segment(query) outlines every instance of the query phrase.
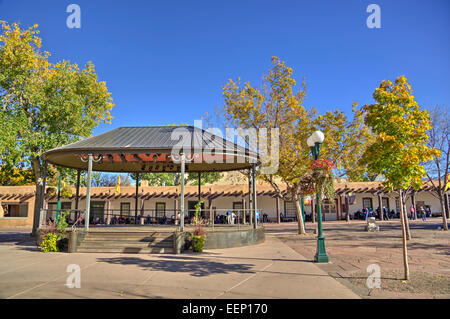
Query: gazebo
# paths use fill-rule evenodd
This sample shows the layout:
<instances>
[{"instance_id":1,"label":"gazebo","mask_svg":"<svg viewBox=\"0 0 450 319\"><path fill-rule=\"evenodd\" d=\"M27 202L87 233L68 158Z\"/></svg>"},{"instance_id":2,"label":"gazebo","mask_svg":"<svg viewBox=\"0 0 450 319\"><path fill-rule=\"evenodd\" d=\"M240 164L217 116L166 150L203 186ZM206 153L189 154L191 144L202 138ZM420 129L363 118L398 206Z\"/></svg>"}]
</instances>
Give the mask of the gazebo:
<instances>
[{"instance_id":1,"label":"gazebo","mask_svg":"<svg viewBox=\"0 0 450 319\"><path fill-rule=\"evenodd\" d=\"M150 126L148 127L121 127L80 141L47 151L43 155L46 171L47 163L77 170L77 177L75 209L78 209L78 199L81 171L87 171L88 178L86 200L85 221L85 230L89 231L90 197L92 171L127 173L136 173L136 204L138 196L139 173L155 172L180 173L183 177L185 172L197 172L199 177L199 195L201 186L200 180L202 172L207 172L239 170L249 169L249 196L250 210L254 219L253 227L257 228L256 167L259 163L257 153L208 131L192 126ZM180 211L180 231L184 231L184 178L181 178ZM137 217L137 204L136 206L135 217Z\"/></svg>"}]
</instances>

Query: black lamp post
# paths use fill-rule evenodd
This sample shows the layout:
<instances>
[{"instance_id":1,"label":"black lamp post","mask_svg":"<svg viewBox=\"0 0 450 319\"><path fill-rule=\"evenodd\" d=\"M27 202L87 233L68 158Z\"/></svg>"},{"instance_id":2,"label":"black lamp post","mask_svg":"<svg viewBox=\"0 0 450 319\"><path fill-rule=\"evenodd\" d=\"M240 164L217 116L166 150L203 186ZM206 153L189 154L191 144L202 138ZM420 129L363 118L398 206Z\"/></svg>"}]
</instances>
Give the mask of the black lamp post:
<instances>
[{"instance_id":1,"label":"black lamp post","mask_svg":"<svg viewBox=\"0 0 450 319\"><path fill-rule=\"evenodd\" d=\"M329 263L329 258L326 253L325 246L325 238L323 235L322 226L321 203L321 194L320 190L316 195L317 197L318 219L318 226L317 249L316 254L314 258L315 262L322 263ZM321 146L324 140L324 134L320 131L316 131L308 138L307 143L311 150L311 152L315 161L319 158Z\"/></svg>"}]
</instances>

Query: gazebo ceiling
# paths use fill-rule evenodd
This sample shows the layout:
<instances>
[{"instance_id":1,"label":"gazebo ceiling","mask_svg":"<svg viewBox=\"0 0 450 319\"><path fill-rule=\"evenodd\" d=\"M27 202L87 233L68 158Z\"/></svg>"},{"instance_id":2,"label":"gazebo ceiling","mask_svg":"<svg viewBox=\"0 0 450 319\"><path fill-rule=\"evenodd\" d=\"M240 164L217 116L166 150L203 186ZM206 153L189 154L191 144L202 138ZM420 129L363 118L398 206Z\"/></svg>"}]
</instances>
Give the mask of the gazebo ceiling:
<instances>
[{"instance_id":1,"label":"gazebo ceiling","mask_svg":"<svg viewBox=\"0 0 450 319\"><path fill-rule=\"evenodd\" d=\"M44 153L42 157L50 163L64 167L86 170L88 165L86 159L88 154L92 154L94 158L93 171L120 172L180 172L180 165L178 158L171 156L174 149L174 155L178 155L182 151L187 154L186 165L186 172L225 171L247 169L257 160L257 154L241 146L201 129L190 126L154 126L152 127L121 127L96 136L91 137L84 140L53 149Z\"/></svg>"}]
</instances>

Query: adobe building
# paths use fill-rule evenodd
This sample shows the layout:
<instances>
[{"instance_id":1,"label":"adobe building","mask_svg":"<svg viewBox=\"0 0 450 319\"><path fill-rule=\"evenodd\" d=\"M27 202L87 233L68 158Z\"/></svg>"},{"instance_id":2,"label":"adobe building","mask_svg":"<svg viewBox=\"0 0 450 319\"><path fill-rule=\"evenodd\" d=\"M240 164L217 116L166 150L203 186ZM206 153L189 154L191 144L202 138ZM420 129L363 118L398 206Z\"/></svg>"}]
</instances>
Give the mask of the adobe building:
<instances>
[{"instance_id":1,"label":"adobe building","mask_svg":"<svg viewBox=\"0 0 450 319\"><path fill-rule=\"evenodd\" d=\"M111 224L112 219L121 216L130 223L135 223L135 216L143 217L144 222L160 223L161 219L168 220L173 219L180 206L179 200L180 196L179 186L147 186L144 180L138 190L136 210L136 186L120 187L120 192L114 187L91 187L91 224ZM399 212L399 201L397 192L386 192L380 182L346 182L335 184L336 196L333 200L324 199L322 205L322 213L325 222L346 219L348 205L351 219L357 218L359 212L365 207L371 210L375 210L379 207L379 203L390 211ZM241 223L250 223L250 217L248 213L248 185L207 185L202 187L200 199L204 201L201 214L206 220L215 219L229 211L235 212ZM23 227L32 227L33 223L34 201L35 186L0 186L0 201L3 211L0 211L0 228ZM296 219L294 203L279 198L271 186L264 183L258 183L257 191L258 209L262 215L266 215L264 222L292 221ZM413 194L417 212L422 207L429 209L433 216L442 216L440 203L438 199L432 192L430 186L425 185L422 189ZM194 206L199 199L198 186L185 186L185 208L188 216L192 216L194 212ZM56 218L57 202L57 196L45 198L45 220ZM71 197L60 199L61 211L74 210L76 206L75 188ZM78 209L84 212L86 203L86 188L80 188L78 203ZM307 199L305 203L305 212L307 221L311 220L314 202ZM406 203L408 213L412 203L413 196L408 196Z\"/></svg>"}]
</instances>

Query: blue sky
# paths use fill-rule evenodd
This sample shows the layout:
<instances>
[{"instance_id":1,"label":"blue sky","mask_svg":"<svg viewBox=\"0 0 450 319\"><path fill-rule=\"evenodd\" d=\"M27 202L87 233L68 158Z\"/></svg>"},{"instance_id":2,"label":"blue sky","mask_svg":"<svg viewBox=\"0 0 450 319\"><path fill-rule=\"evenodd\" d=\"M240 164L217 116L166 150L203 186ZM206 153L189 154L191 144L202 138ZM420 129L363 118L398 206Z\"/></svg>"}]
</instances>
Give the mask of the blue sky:
<instances>
[{"instance_id":1,"label":"blue sky","mask_svg":"<svg viewBox=\"0 0 450 319\"><path fill-rule=\"evenodd\" d=\"M238 78L256 85L271 66L271 56L278 56L294 69L294 76L300 81L304 77L308 86L308 96L304 104L317 107L321 112L338 108L350 113L352 101L357 101L360 105L372 103L372 93L383 79L394 79L403 73L411 82L418 102L425 107L437 105L450 106L450 0L408 1L351 0L339 1L257 1L249 0L233 1L162 1L50 0L44 1L0 0L0 20L19 22L25 27L38 23L45 50L52 52L51 62L63 59L82 65L88 61L93 62L101 80L106 82L116 104L111 125L102 124L93 132L97 134L121 126L163 125L177 123L192 123L207 112L214 113L214 107L222 103L221 88L229 78ZM381 29L369 29L366 25L367 5L377 3L381 9ZM81 29L68 29L66 7L73 2L81 7Z\"/></svg>"}]
</instances>

